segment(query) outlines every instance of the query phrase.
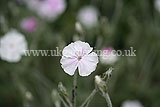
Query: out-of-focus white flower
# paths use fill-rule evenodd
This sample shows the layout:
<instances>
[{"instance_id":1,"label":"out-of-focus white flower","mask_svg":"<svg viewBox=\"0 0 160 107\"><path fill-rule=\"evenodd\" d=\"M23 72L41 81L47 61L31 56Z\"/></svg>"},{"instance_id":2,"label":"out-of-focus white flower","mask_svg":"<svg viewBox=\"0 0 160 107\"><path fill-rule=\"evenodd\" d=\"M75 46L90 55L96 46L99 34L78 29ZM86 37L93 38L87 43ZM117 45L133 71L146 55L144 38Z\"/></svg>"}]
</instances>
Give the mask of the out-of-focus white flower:
<instances>
[{"instance_id":1,"label":"out-of-focus white flower","mask_svg":"<svg viewBox=\"0 0 160 107\"><path fill-rule=\"evenodd\" d=\"M143 106L139 101L135 100L131 101L133 100L125 100L127 101L123 102L121 107L143 107Z\"/></svg>"},{"instance_id":2,"label":"out-of-focus white flower","mask_svg":"<svg viewBox=\"0 0 160 107\"><path fill-rule=\"evenodd\" d=\"M103 47L100 57L100 62L103 64L111 64L111 65L115 63L118 59L118 58L114 52L113 53L113 48L111 47L105 47L104 49Z\"/></svg>"},{"instance_id":3,"label":"out-of-focus white flower","mask_svg":"<svg viewBox=\"0 0 160 107\"><path fill-rule=\"evenodd\" d=\"M160 0L155 0L155 7L160 13Z\"/></svg>"},{"instance_id":4,"label":"out-of-focus white flower","mask_svg":"<svg viewBox=\"0 0 160 107\"><path fill-rule=\"evenodd\" d=\"M36 30L38 22L37 22L36 18L32 17L28 17L30 18L26 18L21 21L20 25L22 29L28 32L34 32Z\"/></svg>"},{"instance_id":5,"label":"out-of-focus white flower","mask_svg":"<svg viewBox=\"0 0 160 107\"><path fill-rule=\"evenodd\" d=\"M66 8L66 4L65 0L28 0L26 1L29 6L29 8L30 8L38 13L38 15L42 17L43 18L47 19L48 20L53 20L57 18L58 16L64 12Z\"/></svg>"},{"instance_id":6,"label":"out-of-focus white flower","mask_svg":"<svg viewBox=\"0 0 160 107\"><path fill-rule=\"evenodd\" d=\"M81 76L86 76L90 75L93 71L95 71L98 61L98 57L96 53L91 51L94 49L91 47L90 46L88 43L80 41L76 41L76 42L70 44L63 49L62 54L63 55L60 62L63 65L61 65L65 72L70 75L74 75L76 69L78 68L79 74Z\"/></svg>"},{"instance_id":7,"label":"out-of-focus white flower","mask_svg":"<svg viewBox=\"0 0 160 107\"><path fill-rule=\"evenodd\" d=\"M78 22L79 20L81 24L82 23L85 27L90 28L95 26L96 24L97 26L98 18L98 12L96 8L92 6L86 6L81 9L80 10L78 14L78 18L77 16Z\"/></svg>"},{"instance_id":8,"label":"out-of-focus white flower","mask_svg":"<svg viewBox=\"0 0 160 107\"><path fill-rule=\"evenodd\" d=\"M0 39L0 55L1 59L5 60L9 62L16 62L20 61L21 57L24 53L24 52L27 48L27 43L25 39L24 35L23 35L15 30L12 30L6 34L1 38Z\"/></svg>"}]
</instances>

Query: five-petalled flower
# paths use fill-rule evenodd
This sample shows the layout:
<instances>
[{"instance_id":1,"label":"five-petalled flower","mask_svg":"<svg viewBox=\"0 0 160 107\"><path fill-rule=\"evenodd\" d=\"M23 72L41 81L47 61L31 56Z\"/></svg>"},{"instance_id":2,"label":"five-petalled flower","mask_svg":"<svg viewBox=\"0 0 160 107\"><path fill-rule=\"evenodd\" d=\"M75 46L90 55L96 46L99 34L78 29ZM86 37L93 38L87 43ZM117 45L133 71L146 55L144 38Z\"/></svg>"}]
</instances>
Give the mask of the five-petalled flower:
<instances>
[{"instance_id":1,"label":"five-petalled flower","mask_svg":"<svg viewBox=\"0 0 160 107\"><path fill-rule=\"evenodd\" d=\"M70 44L63 49L62 53L62 57L60 62L62 67L66 73L70 75L74 75L75 72L78 67L79 75L82 76L86 76L90 75L93 71L95 71L98 61L98 57L96 53L91 51L94 49L91 47L90 46L88 43L80 41L76 41L76 42Z\"/></svg>"}]
</instances>

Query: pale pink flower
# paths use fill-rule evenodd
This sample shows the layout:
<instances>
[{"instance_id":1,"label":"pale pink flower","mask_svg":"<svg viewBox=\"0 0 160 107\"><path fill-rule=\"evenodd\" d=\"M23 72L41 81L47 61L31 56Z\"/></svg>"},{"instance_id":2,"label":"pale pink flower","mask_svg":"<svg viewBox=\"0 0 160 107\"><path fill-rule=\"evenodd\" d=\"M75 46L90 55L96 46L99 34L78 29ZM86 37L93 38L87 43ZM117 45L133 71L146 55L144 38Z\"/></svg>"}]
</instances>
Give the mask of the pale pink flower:
<instances>
[{"instance_id":1,"label":"pale pink flower","mask_svg":"<svg viewBox=\"0 0 160 107\"><path fill-rule=\"evenodd\" d=\"M115 63L118 59L118 58L114 52L113 50L115 50L111 47L106 47L102 49L102 52L100 56L100 60L102 64L107 64L111 65Z\"/></svg>"},{"instance_id":2,"label":"pale pink flower","mask_svg":"<svg viewBox=\"0 0 160 107\"><path fill-rule=\"evenodd\" d=\"M66 8L66 4L65 0L42 0L44 1L36 0L29 0L27 1L26 1L29 7L30 8L36 12L37 12L38 15L45 19L49 20L53 20L57 18L58 16L64 12Z\"/></svg>"},{"instance_id":3,"label":"pale pink flower","mask_svg":"<svg viewBox=\"0 0 160 107\"><path fill-rule=\"evenodd\" d=\"M22 29L28 32L34 32L36 30L38 22L37 22L36 18L32 17L28 17L30 18L26 18L21 21L20 25Z\"/></svg>"},{"instance_id":4,"label":"pale pink flower","mask_svg":"<svg viewBox=\"0 0 160 107\"><path fill-rule=\"evenodd\" d=\"M45 18L49 19L53 19L57 17L59 15L64 11L66 6L65 5L65 1L63 0L45 0L41 5L39 9L39 15Z\"/></svg>"},{"instance_id":5,"label":"pale pink flower","mask_svg":"<svg viewBox=\"0 0 160 107\"><path fill-rule=\"evenodd\" d=\"M90 46L88 43L80 41L76 41L76 42L70 44L63 49L62 54L63 55L60 62L63 65L61 65L65 72L70 75L74 75L76 69L78 68L79 74L81 76L86 76L90 75L93 71L95 71L98 61L98 57L96 53L91 51L94 49L91 47Z\"/></svg>"}]
</instances>

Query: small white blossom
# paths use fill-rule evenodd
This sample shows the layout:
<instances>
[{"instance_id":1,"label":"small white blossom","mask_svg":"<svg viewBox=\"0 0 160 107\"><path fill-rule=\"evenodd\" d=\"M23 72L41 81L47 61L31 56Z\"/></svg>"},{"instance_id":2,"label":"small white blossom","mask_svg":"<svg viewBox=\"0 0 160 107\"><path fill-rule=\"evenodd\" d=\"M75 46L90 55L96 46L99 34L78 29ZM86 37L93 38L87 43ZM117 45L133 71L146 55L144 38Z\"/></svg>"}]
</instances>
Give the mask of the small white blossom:
<instances>
[{"instance_id":1,"label":"small white blossom","mask_svg":"<svg viewBox=\"0 0 160 107\"><path fill-rule=\"evenodd\" d=\"M1 38L0 39L0 58L9 62L16 62L20 61L21 57L24 53L24 52L27 48L27 43L25 39L24 35L23 35L15 30L12 30L6 34Z\"/></svg>"},{"instance_id":2,"label":"small white blossom","mask_svg":"<svg viewBox=\"0 0 160 107\"><path fill-rule=\"evenodd\" d=\"M81 76L86 76L90 75L93 71L95 71L98 61L98 57L96 53L91 51L94 49L91 47L90 46L88 43L80 41L76 41L76 42L70 44L63 49L62 54L63 55L60 62L63 65L61 65L65 72L70 75L74 75L76 69L78 68L79 74Z\"/></svg>"},{"instance_id":3,"label":"small white blossom","mask_svg":"<svg viewBox=\"0 0 160 107\"><path fill-rule=\"evenodd\" d=\"M125 100L127 101L123 102L121 107L143 107L143 106L139 101L135 100L131 101L133 100Z\"/></svg>"},{"instance_id":4,"label":"small white blossom","mask_svg":"<svg viewBox=\"0 0 160 107\"><path fill-rule=\"evenodd\" d=\"M86 6L81 9L80 10L78 13L78 18L77 16L78 22L79 20L81 24L82 23L85 27L90 28L96 26L98 21L98 12L96 8L92 6Z\"/></svg>"},{"instance_id":5,"label":"small white blossom","mask_svg":"<svg viewBox=\"0 0 160 107\"><path fill-rule=\"evenodd\" d=\"M103 64L107 64L111 65L115 63L118 59L118 58L114 52L113 53L113 48L111 47L104 47L106 48L102 49L102 52L100 56L100 62Z\"/></svg>"}]
</instances>

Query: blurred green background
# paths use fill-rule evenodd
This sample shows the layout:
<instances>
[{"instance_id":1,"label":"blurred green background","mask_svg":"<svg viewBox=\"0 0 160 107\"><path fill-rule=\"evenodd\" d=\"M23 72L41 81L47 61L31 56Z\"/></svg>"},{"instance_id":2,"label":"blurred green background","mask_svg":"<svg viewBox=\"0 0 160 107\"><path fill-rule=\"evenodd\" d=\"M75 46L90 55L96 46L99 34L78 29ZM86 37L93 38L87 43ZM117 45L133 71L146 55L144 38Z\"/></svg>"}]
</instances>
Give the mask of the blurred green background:
<instances>
[{"instance_id":1,"label":"blurred green background","mask_svg":"<svg viewBox=\"0 0 160 107\"><path fill-rule=\"evenodd\" d=\"M0 38L11 29L13 28L24 34L27 40L29 49L54 50L57 46L62 48L73 41L73 37L76 33L75 26L77 13L81 7L88 5L93 5L99 10L99 16L98 25L91 29L84 29L84 41L87 41L92 47L96 47L96 49L101 49L106 46L111 46L118 50L124 50L133 47L136 49L136 57L120 57L118 61L114 65L104 65L100 63L98 65L96 71L87 77L82 77L78 76L78 94L77 92L78 105L80 105L94 88L94 76L97 74L101 74L107 70L108 68L112 66L114 69L109 85L109 93L114 107L120 107L123 101L128 100L138 100L146 107L160 107L160 72L159 68L160 62L159 57L160 59L160 14L156 9L154 5L154 0L67 0L67 7L64 13L63 13L54 21L47 21L41 18L34 12L27 8L26 4L18 0L0 0L0 16L4 18L4 23L1 23L0 30ZM72 77L66 74L61 67L60 62L60 57L46 57L40 56L36 57L32 56L28 57L24 56L19 63L10 63L0 59L0 107L55 107L51 92L57 89L57 85L61 80L70 94L72 89ZM19 24L22 19L29 16L33 16L37 18L38 22L38 27L36 31L32 33L27 33L20 28ZM90 105L90 107L107 107L105 100L97 93ZM26 96L27 91L32 95L32 99L28 99Z\"/></svg>"}]
</instances>

